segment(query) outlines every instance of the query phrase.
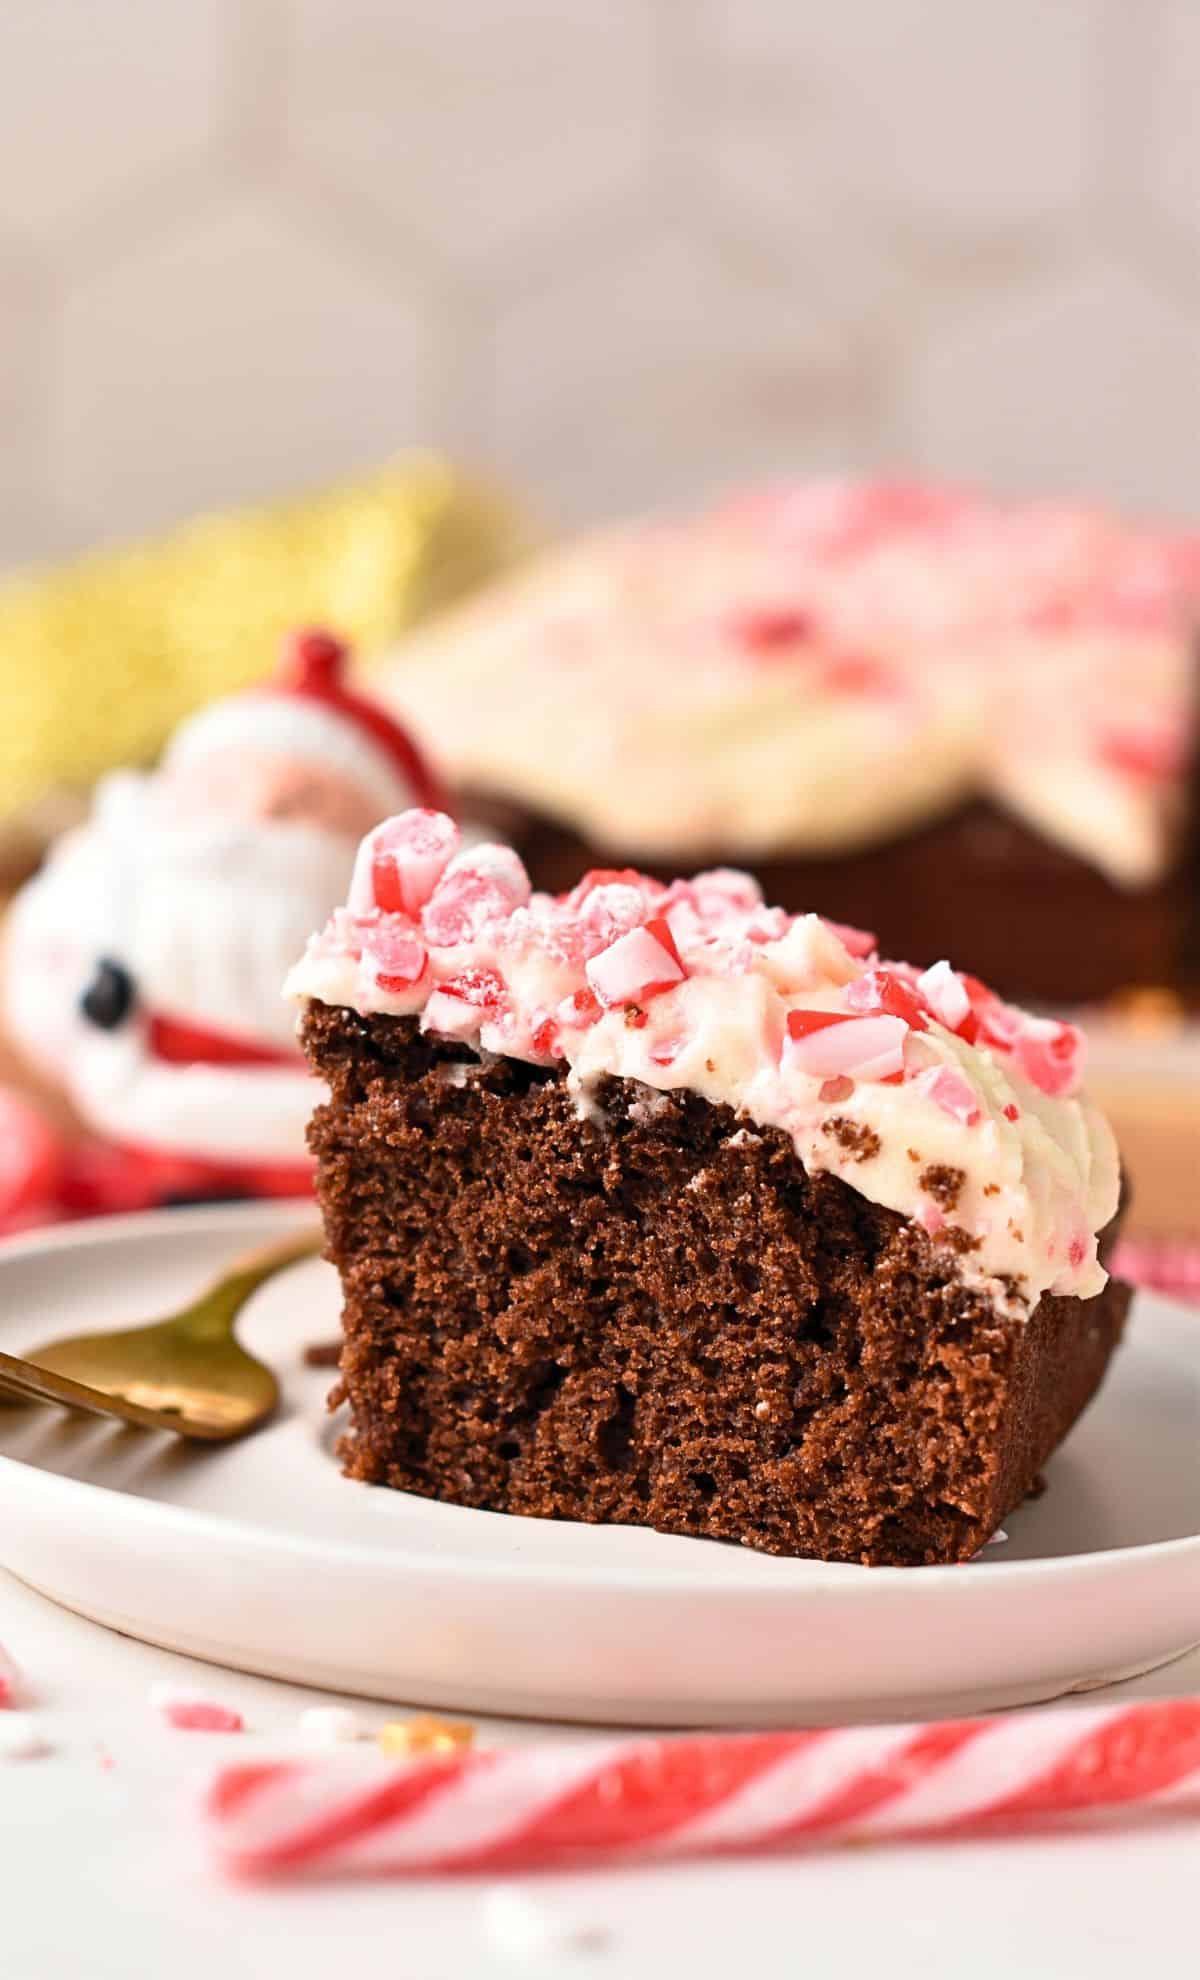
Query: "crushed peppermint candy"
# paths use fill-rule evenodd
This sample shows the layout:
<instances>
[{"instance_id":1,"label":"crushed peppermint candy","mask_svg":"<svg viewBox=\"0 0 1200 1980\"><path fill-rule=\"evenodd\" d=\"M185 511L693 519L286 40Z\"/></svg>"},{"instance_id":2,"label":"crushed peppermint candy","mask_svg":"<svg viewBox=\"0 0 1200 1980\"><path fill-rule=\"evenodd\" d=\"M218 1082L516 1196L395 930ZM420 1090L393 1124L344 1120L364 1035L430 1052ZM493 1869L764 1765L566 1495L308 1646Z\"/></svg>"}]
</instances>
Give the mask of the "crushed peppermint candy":
<instances>
[{"instance_id":1,"label":"crushed peppermint candy","mask_svg":"<svg viewBox=\"0 0 1200 1980\"><path fill-rule=\"evenodd\" d=\"M807 1074L824 1080L838 1076L867 1080L880 1080L904 1074L904 1043L911 1029L902 1017L882 1013L872 1016L795 1009L787 1014L788 1039L787 1060Z\"/></svg>"},{"instance_id":2,"label":"crushed peppermint candy","mask_svg":"<svg viewBox=\"0 0 1200 1980\"><path fill-rule=\"evenodd\" d=\"M969 1127L982 1120L982 1110L974 1090L967 1078L959 1071L950 1067L929 1068L918 1076L917 1083L933 1102L954 1119Z\"/></svg>"},{"instance_id":3,"label":"crushed peppermint candy","mask_svg":"<svg viewBox=\"0 0 1200 1980\"><path fill-rule=\"evenodd\" d=\"M349 909L338 910L290 975L290 995L416 1021L424 1032L468 1048L562 1070L581 1119L601 1121L594 1091L605 1078L631 1079L650 1091L688 1090L760 1127L783 1129L808 1170L828 1169L945 1242L964 1281L986 1281L992 1296L1027 1307L1045 1290L1090 1295L1106 1283L1095 1238L1115 1211L1119 1176L1112 1134L1080 1094L1085 1042L1075 1026L1026 1013L944 958L923 969L878 956L871 935L815 914L791 915L766 905L752 876L723 868L666 884L629 869L592 871L562 897L533 893L522 862L509 847L458 848L457 828L437 814L414 812L375 828L359 854ZM952 1219L922 1189L912 1150L921 1150L920 1168L959 1173Z\"/></svg>"},{"instance_id":4,"label":"crushed peppermint candy","mask_svg":"<svg viewBox=\"0 0 1200 1980\"><path fill-rule=\"evenodd\" d=\"M151 1708L174 1730L237 1733L245 1730L244 1718L239 1711L196 1690L164 1680L151 1686L150 1693Z\"/></svg>"},{"instance_id":5,"label":"crushed peppermint candy","mask_svg":"<svg viewBox=\"0 0 1200 1980\"><path fill-rule=\"evenodd\" d=\"M20 1686L20 1673L17 1664L1 1643L0 1645L0 1709L11 1708L13 1704Z\"/></svg>"},{"instance_id":6,"label":"crushed peppermint candy","mask_svg":"<svg viewBox=\"0 0 1200 1980\"><path fill-rule=\"evenodd\" d=\"M970 998L962 978L952 969L947 961L941 960L920 975L916 988L937 1019L953 1031L958 1031L971 1014Z\"/></svg>"},{"instance_id":7,"label":"crushed peppermint candy","mask_svg":"<svg viewBox=\"0 0 1200 1980\"><path fill-rule=\"evenodd\" d=\"M457 834L446 815L425 809L414 809L382 823L363 840L356 862L348 903L352 910L362 911L376 908L413 918L430 898L457 845Z\"/></svg>"},{"instance_id":8,"label":"crushed peppermint candy","mask_svg":"<svg viewBox=\"0 0 1200 1980\"><path fill-rule=\"evenodd\" d=\"M427 968L428 952L414 925L398 916L380 916L362 928L362 952L375 969L377 982L383 991L405 990L419 983Z\"/></svg>"},{"instance_id":9,"label":"crushed peppermint candy","mask_svg":"<svg viewBox=\"0 0 1200 1980\"><path fill-rule=\"evenodd\" d=\"M658 917L620 936L585 965L588 982L601 1004L607 1007L645 1001L683 981L686 974L668 920Z\"/></svg>"},{"instance_id":10,"label":"crushed peppermint candy","mask_svg":"<svg viewBox=\"0 0 1200 1980\"><path fill-rule=\"evenodd\" d=\"M796 647L813 637L816 627L813 615L794 605L742 606L727 614L722 625L723 636L732 644L757 660L776 658L782 653L792 658Z\"/></svg>"},{"instance_id":11,"label":"crushed peppermint candy","mask_svg":"<svg viewBox=\"0 0 1200 1980\"><path fill-rule=\"evenodd\" d=\"M530 883L519 857L506 846L478 846L453 857L421 909L421 929L430 946L448 947L466 943L530 899Z\"/></svg>"}]
</instances>

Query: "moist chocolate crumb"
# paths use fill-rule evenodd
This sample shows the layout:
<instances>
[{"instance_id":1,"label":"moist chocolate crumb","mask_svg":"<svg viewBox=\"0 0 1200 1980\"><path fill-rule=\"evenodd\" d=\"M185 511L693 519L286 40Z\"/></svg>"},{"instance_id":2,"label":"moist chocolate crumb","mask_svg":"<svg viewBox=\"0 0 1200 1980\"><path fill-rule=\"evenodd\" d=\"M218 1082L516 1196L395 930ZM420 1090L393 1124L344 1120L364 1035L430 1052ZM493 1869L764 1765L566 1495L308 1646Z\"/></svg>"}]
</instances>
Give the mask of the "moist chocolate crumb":
<instances>
[{"instance_id":1,"label":"moist chocolate crumb","mask_svg":"<svg viewBox=\"0 0 1200 1980\"><path fill-rule=\"evenodd\" d=\"M332 1341L311 1344L304 1349L302 1358L305 1366L314 1368L337 1367L341 1351L341 1339Z\"/></svg>"},{"instance_id":2,"label":"moist chocolate crumb","mask_svg":"<svg viewBox=\"0 0 1200 1980\"><path fill-rule=\"evenodd\" d=\"M1113 1279L1091 1300L1045 1295L1027 1317L958 1282L942 1243L829 1173L807 1174L782 1130L743 1131L731 1109L673 1090L650 1119L635 1113L642 1089L615 1078L599 1083L600 1118L580 1119L561 1069L490 1059L459 1086L440 1077L465 1049L418 1032L417 1022L310 1005L302 1024L306 1052L331 1092L310 1128L329 1250L342 1278L344 1338L339 1385L350 1407L341 1451L348 1476L432 1498L530 1516L638 1524L788 1554L892 1565L968 1560L1019 1502L1098 1384L1122 1328L1130 1291Z\"/></svg>"},{"instance_id":3,"label":"moist chocolate crumb","mask_svg":"<svg viewBox=\"0 0 1200 1980\"><path fill-rule=\"evenodd\" d=\"M906 1151L909 1160L917 1164L921 1159L920 1152L910 1147Z\"/></svg>"},{"instance_id":4,"label":"moist chocolate crumb","mask_svg":"<svg viewBox=\"0 0 1200 1980\"><path fill-rule=\"evenodd\" d=\"M961 1227L952 1225L947 1227L940 1233L937 1241L944 1245L957 1255L964 1256L980 1249L982 1240L973 1236Z\"/></svg>"},{"instance_id":5,"label":"moist chocolate crumb","mask_svg":"<svg viewBox=\"0 0 1200 1980\"><path fill-rule=\"evenodd\" d=\"M988 1183L983 1186L982 1193L985 1197L991 1197L1000 1194L1000 1186L995 1183Z\"/></svg>"},{"instance_id":6,"label":"moist chocolate crumb","mask_svg":"<svg viewBox=\"0 0 1200 1980\"><path fill-rule=\"evenodd\" d=\"M843 1149L857 1162L865 1162L877 1157L882 1145L878 1133L868 1125L843 1116L827 1118L821 1131L832 1136Z\"/></svg>"},{"instance_id":7,"label":"moist chocolate crumb","mask_svg":"<svg viewBox=\"0 0 1200 1980\"><path fill-rule=\"evenodd\" d=\"M960 1168L944 1164L935 1164L925 1167L918 1179L919 1185L947 1214L955 1208L966 1180L966 1171Z\"/></svg>"}]
</instances>

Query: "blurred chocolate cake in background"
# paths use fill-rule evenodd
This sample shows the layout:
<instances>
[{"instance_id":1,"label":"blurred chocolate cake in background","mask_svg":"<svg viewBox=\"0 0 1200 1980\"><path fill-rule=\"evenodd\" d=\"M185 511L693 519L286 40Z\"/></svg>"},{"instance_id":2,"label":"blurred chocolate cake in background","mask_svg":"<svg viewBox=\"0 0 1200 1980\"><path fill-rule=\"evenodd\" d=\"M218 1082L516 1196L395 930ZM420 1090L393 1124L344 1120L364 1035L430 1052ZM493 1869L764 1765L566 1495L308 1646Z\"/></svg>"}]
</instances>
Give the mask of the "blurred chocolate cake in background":
<instances>
[{"instance_id":1,"label":"blurred chocolate cake in background","mask_svg":"<svg viewBox=\"0 0 1200 1980\"><path fill-rule=\"evenodd\" d=\"M1091 1002L1149 985L1192 999L1200 979L1200 874L1196 855L1194 633L1200 590L1200 534L1136 525L1087 508L1001 503L913 484L836 482L767 489L689 518L613 529L539 561L404 643L378 681L441 762L469 813L513 839L539 887L563 889L586 867L636 865L659 875L726 864L749 867L789 910L828 909L875 932L883 954L954 952L969 969L1027 1000Z\"/></svg>"}]
</instances>

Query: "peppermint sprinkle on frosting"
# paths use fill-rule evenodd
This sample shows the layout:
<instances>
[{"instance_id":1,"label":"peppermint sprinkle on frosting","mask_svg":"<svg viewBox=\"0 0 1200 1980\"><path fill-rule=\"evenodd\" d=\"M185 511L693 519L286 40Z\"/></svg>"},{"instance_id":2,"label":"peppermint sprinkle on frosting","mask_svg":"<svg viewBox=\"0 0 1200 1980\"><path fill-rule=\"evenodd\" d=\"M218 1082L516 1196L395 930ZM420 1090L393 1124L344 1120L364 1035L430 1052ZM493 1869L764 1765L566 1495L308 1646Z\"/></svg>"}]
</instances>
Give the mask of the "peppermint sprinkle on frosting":
<instances>
[{"instance_id":1,"label":"peppermint sprinkle on frosting","mask_svg":"<svg viewBox=\"0 0 1200 1980\"><path fill-rule=\"evenodd\" d=\"M659 1091L686 1090L729 1107L746 1123L783 1130L807 1170L836 1172L863 1196L912 1220L945 1250L947 1269L1004 1304L1030 1310L1044 1291L1089 1297L1105 1285L1096 1237L1117 1210L1118 1154L1106 1121L1080 1094L1084 1039L1072 1025L1025 1013L943 959L923 970L879 957L869 933L766 905L750 875L723 868L664 885L631 869L591 871L565 896L534 893L518 855L502 845L461 849L456 825L441 813L413 809L380 825L361 843L347 906L338 908L289 975L287 994L369 1014L418 1017L422 1029L475 1050L566 1070L579 1111L598 1119L597 1090L609 1075ZM945 1176L956 1179L949 1210Z\"/></svg>"}]
</instances>

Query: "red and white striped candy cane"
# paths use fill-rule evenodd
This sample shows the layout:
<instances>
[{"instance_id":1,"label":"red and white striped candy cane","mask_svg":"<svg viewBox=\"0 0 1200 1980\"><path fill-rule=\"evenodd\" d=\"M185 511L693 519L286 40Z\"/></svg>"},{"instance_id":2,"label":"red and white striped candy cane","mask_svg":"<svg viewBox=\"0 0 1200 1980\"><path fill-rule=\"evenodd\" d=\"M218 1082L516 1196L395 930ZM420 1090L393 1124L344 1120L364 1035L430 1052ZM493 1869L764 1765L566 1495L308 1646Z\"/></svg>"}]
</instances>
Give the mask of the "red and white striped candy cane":
<instances>
[{"instance_id":1,"label":"red and white striped candy cane","mask_svg":"<svg viewBox=\"0 0 1200 1980\"><path fill-rule=\"evenodd\" d=\"M221 1771L206 1798L206 1817L219 1857L229 1869L251 1875L497 1871L587 1859L617 1860L921 1833L977 1834L1086 1810L1200 1799L1200 1699L1085 1708L914 1726L739 1735L715 1735L561 1743L388 1762L374 1754L236 1766Z\"/></svg>"}]
</instances>

